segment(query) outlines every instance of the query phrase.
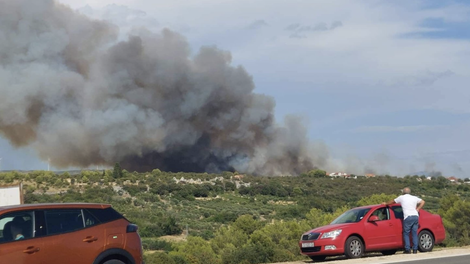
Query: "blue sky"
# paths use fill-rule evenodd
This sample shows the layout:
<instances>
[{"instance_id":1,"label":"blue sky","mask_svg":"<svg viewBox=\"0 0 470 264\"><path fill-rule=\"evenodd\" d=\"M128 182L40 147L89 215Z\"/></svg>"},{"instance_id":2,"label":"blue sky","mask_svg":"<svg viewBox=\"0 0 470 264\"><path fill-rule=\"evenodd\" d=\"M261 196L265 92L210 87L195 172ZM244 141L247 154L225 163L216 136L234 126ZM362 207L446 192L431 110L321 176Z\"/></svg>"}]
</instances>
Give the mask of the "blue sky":
<instances>
[{"instance_id":1,"label":"blue sky","mask_svg":"<svg viewBox=\"0 0 470 264\"><path fill-rule=\"evenodd\" d=\"M467 87L470 80L470 1L344 1L326 0L318 1L296 0L283 1L215 0L189 1L110 0L94 1L60 0L71 7L98 18L109 19L120 26L122 35L134 26L145 26L155 31L167 27L184 35L188 40L194 53L203 45L213 45L231 52L234 65L242 65L252 75L256 85L256 92L273 96L276 101L276 117L281 124L285 115L293 114L302 116L309 129L309 137L314 142L323 142L328 146L331 162L326 169L330 171L344 170L359 173L366 168L373 168L375 172L402 175L419 171L440 171L446 176L470 177L470 144L467 138L470 131L470 91ZM1 169L46 169L48 162L41 161L30 147L15 149L5 139L0 138ZM88 4L90 9L79 9ZM114 3L119 6L107 6Z\"/></svg>"}]
</instances>

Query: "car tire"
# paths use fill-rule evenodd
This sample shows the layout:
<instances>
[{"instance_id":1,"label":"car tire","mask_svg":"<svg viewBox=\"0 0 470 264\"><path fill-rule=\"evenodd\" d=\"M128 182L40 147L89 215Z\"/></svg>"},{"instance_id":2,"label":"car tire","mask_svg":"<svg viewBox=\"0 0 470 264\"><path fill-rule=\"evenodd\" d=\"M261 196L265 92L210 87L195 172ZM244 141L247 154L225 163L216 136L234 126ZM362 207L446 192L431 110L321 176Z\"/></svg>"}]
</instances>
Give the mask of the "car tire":
<instances>
[{"instance_id":1,"label":"car tire","mask_svg":"<svg viewBox=\"0 0 470 264\"><path fill-rule=\"evenodd\" d=\"M418 248L420 252L427 252L432 251L432 250L434 246L434 238L431 232L430 232L426 230L422 230L418 235Z\"/></svg>"},{"instance_id":2,"label":"car tire","mask_svg":"<svg viewBox=\"0 0 470 264\"><path fill-rule=\"evenodd\" d=\"M380 252L384 255L394 255L395 254L397 250L387 250Z\"/></svg>"},{"instance_id":3,"label":"car tire","mask_svg":"<svg viewBox=\"0 0 470 264\"><path fill-rule=\"evenodd\" d=\"M112 260L108 260L103 263L104 264L126 264L120 260L114 259L110 259Z\"/></svg>"},{"instance_id":4,"label":"car tire","mask_svg":"<svg viewBox=\"0 0 470 264\"><path fill-rule=\"evenodd\" d=\"M311 259L315 262L320 262L325 260L326 258L326 256L310 256Z\"/></svg>"},{"instance_id":5,"label":"car tire","mask_svg":"<svg viewBox=\"0 0 470 264\"><path fill-rule=\"evenodd\" d=\"M359 237L355 236L351 236L346 240L345 247L345 254L347 258L359 258L363 256L364 252L364 245L362 241Z\"/></svg>"}]
</instances>

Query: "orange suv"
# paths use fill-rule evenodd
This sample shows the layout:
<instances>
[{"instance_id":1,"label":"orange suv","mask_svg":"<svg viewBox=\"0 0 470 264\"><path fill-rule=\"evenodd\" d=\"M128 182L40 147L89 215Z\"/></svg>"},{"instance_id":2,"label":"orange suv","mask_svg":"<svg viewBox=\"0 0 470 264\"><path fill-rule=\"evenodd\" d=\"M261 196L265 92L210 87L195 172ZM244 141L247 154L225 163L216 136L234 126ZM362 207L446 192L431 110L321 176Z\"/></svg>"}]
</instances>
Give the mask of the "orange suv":
<instances>
[{"instance_id":1,"label":"orange suv","mask_svg":"<svg viewBox=\"0 0 470 264\"><path fill-rule=\"evenodd\" d=\"M109 205L103 204L75 203L71 204L29 204L0 207L0 264L14 263L19 264L64 264L143 264L141 240L137 230L137 226L131 223Z\"/></svg>"}]
</instances>

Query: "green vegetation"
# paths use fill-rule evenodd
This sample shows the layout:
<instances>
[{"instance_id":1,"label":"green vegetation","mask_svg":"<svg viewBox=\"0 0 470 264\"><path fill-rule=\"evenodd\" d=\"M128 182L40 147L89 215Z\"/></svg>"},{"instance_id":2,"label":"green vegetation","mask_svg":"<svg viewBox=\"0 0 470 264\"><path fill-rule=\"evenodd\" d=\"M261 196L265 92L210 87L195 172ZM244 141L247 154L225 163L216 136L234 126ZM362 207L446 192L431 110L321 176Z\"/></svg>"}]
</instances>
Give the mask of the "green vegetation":
<instances>
[{"instance_id":1,"label":"green vegetation","mask_svg":"<svg viewBox=\"0 0 470 264\"><path fill-rule=\"evenodd\" d=\"M21 182L25 185L25 203L60 202L86 202L109 203L131 221L138 224L147 263L168 263L183 264L210 263L219 264L252 263L264 263L306 259L300 255L297 243L302 233L312 228L327 224L351 207L384 202L399 195L402 188L408 185L414 194L424 198L426 202L425 209L441 215L448 233L444 246L470 245L470 200L469 183L451 183L442 176L427 181L424 177L410 176L402 178L387 176L351 179L327 177L324 171L314 170L297 177L255 177L228 172L219 174L175 173L163 172L158 169L148 173L128 172L116 164L112 170L56 173L43 171L0 173L0 185Z\"/></svg>"}]
</instances>

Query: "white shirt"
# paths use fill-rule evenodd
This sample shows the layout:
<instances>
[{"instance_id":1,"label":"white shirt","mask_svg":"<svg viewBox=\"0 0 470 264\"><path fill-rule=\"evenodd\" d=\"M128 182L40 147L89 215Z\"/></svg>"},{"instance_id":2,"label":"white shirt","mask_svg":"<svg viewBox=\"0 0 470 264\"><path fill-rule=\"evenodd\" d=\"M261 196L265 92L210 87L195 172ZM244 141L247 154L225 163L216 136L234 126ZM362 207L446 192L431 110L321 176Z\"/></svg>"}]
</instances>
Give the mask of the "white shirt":
<instances>
[{"instance_id":1,"label":"white shirt","mask_svg":"<svg viewBox=\"0 0 470 264\"><path fill-rule=\"evenodd\" d=\"M421 202L423 200L415 196L408 194L404 194L394 199L395 202L401 204L402 210L403 208L404 219L405 219L409 216L418 216L418 211L416 210L417 204Z\"/></svg>"}]
</instances>

